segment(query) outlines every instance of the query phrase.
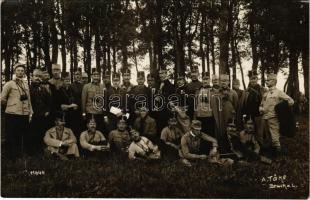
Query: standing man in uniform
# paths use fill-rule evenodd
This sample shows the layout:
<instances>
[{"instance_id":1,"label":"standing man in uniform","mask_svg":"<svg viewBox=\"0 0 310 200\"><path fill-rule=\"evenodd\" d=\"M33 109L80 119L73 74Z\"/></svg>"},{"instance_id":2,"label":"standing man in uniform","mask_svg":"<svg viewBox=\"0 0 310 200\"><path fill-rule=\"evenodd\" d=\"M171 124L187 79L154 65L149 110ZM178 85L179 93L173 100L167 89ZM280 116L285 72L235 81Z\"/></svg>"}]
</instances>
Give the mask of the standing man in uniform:
<instances>
[{"instance_id":1,"label":"standing man in uniform","mask_svg":"<svg viewBox=\"0 0 310 200\"><path fill-rule=\"evenodd\" d=\"M82 92L82 98L81 100L83 117L88 120L92 118L94 118L98 126L98 130L104 133L105 132L104 119L103 111L105 102L104 97L104 95L105 85L100 83L100 75L98 71L94 70L92 73L92 82L85 85L84 86Z\"/></svg>"},{"instance_id":2,"label":"standing man in uniform","mask_svg":"<svg viewBox=\"0 0 310 200\"><path fill-rule=\"evenodd\" d=\"M130 82L131 76L131 71L129 69L125 69L122 74L123 83L121 87L126 93L127 94L129 94L131 91L134 85L130 83L132 82Z\"/></svg>"},{"instance_id":3,"label":"standing man in uniform","mask_svg":"<svg viewBox=\"0 0 310 200\"><path fill-rule=\"evenodd\" d=\"M27 82L23 80L25 73L26 66L20 63L16 63L13 67L16 78L12 80L7 82L4 86L1 95L1 103L5 108L5 129L6 146L5 150L7 151L9 159L15 159L21 155L23 150L23 144L24 138L28 132L29 125L29 121L31 121L32 115L33 113L29 88Z\"/></svg>"},{"instance_id":4,"label":"standing man in uniform","mask_svg":"<svg viewBox=\"0 0 310 200\"><path fill-rule=\"evenodd\" d=\"M222 153L226 153L231 150L230 149L229 143L226 130L227 125L230 119L231 121L235 116L235 107L237 100L237 94L234 92L233 94L229 88L229 75L225 74L221 74L220 77L220 87L218 90L214 90L214 92L212 92L211 102L210 103L213 114L215 121L215 136L219 144L219 151Z\"/></svg>"},{"instance_id":5,"label":"standing man in uniform","mask_svg":"<svg viewBox=\"0 0 310 200\"><path fill-rule=\"evenodd\" d=\"M78 107L77 110L79 114L76 118L76 131L78 132L77 134L81 133L81 131L83 131L84 126L83 128L82 107L81 99L82 95L82 91L85 84L83 83L82 78L81 68L77 68L79 69L75 72L74 73L74 81L71 85L72 91L73 91L74 99Z\"/></svg>"},{"instance_id":6,"label":"standing man in uniform","mask_svg":"<svg viewBox=\"0 0 310 200\"><path fill-rule=\"evenodd\" d=\"M82 82L84 86L86 84L89 83L88 78L88 74L85 72L83 72L82 75Z\"/></svg>"},{"instance_id":7,"label":"standing man in uniform","mask_svg":"<svg viewBox=\"0 0 310 200\"><path fill-rule=\"evenodd\" d=\"M159 132L160 131L167 125L168 120L172 115L168 108L167 103L168 105L168 97L175 92L175 88L174 86L169 80L168 74L166 69L161 69L159 72L160 80L160 84L157 93L163 99L158 98L154 98L154 108L157 109L156 118Z\"/></svg>"},{"instance_id":8,"label":"standing man in uniform","mask_svg":"<svg viewBox=\"0 0 310 200\"><path fill-rule=\"evenodd\" d=\"M233 90L237 93L238 97L238 101L236 111L236 123L238 131L243 129L243 116L242 112L244 105L245 95L245 91L240 89L240 83L239 79L235 79L233 80L233 84L232 86Z\"/></svg>"},{"instance_id":9,"label":"standing man in uniform","mask_svg":"<svg viewBox=\"0 0 310 200\"><path fill-rule=\"evenodd\" d=\"M129 109L131 117L130 116L128 123L132 125L137 116L135 115L139 113L134 112L139 108L144 107L145 107L149 109L151 106L150 107L151 93L151 89L146 86L145 85L145 75L143 71L139 71L137 74L137 81L138 85L137 85L132 88L131 95L129 101Z\"/></svg>"},{"instance_id":10,"label":"standing man in uniform","mask_svg":"<svg viewBox=\"0 0 310 200\"><path fill-rule=\"evenodd\" d=\"M63 84L63 80L61 78L61 66L58 64L52 64L52 75L53 75L52 79L49 80L50 83L56 87L56 90L60 90L59 89Z\"/></svg>"},{"instance_id":11,"label":"standing man in uniform","mask_svg":"<svg viewBox=\"0 0 310 200\"><path fill-rule=\"evenodd\" d=\"M200 121L202 122L202 131L214 137L215 122L211 107L211 103L210 101L212 93L211 91L211 87L210 76L209 72L203 72L202 75L202 86L197 92L197 108L195 112L195 118Z\"/></svg>"},{"instance_id":12,"label":"standing man in uniform","mask_svg":"<svg viewBox=\"0 0 310 200\"><path fill-rule=\"evenodd\" d=\"M32 119L30 123L30 129L29 134L27 139L28 153L32 155L39 154L37 153L42 153L43 147L43 143L42 138L44 137L44 133L49 129L49 117L51 110L51 105L52 101L51 97L46 88L41 85L41 70L36 69L33 71L33 75L31 83L30 88L31 103L33 108L33 114Z\"/></svg>"},{"instance_id":13,"label":"standing man in uniform","mask_svg":"<svg viewBox=\"0 0 310 200\"><path fill-rule=\"evenodd\" d=\"M271 134L272 146L275 151L276 155L278 155L281 153L280 134L279 125L279 121L277 116L275 112L275 106L281 102L282 101L287 101L289 106L291 106L294 104L294 100L286 94L278 89L276 87L277 79L277 75L273 73L269 73L268 75L267 73L267 87L270 89L264 94L263 99L259 108L260 112L263 114L263 118L264 122L267 126L270 133Z\"/></svg>"},{"instance_id":14,"label":"standing man in uniform","mask_svg":"<svg viewBox=\"0 0 310 200\"><path fill-rule=\"evenodd\" d=\"M153 74L148 74L147 77L147 84L148 84L147 88L149 89L150 93L151 97L150 95L149 104L150 102L149 106L149 110L150 108L149 114L152 118L157 119L157 112L152 109L153 107L154 102L152 100L152 94L156 94L158 93L157 89L158 87L156 86L155 77Z\"/></svg>"},{"instance_id":15,"label":"standing man in uniform","mask_svg":"<svg viewBox=\"0 0 310 200\"><path fill-rule=\"evenodd\" d=\"M191 72L190 71L191 78L191 82L187 84L188 92L189 96L188 101L188 111L187 113L190 118L193 119L194 115L194 109L195 99L193 97L202 86L202 83L198 80L199 76L199 71L197 66L193 66L193 68Z\"/></svg>"},{"instance_id":16,"label":"standing man in uniform","mask_svg":"<svg viewBox=\"0 0 310 200\"><path fill-rule=\"evenodd\" d=\"M107 91L111 86L111 75L110 71L108 71L106 70L103 75L103 83L105 84Z\"/></svg>"},{"instance_id":17,"label":"standing man in uniform","mask_svg":"<svg viewBox=\"0 0 310 200\"><path fill-rule=\"evenodd\" d=\"M248 73L249 79L249 83L248 87L245 92L244 106L242 110L242 113L247 115L247 118L252 118L250 119L254 120L255 128L257 136L257 139L260 144L263 145L263 137L262 139L263 133L263 124L262 117L259 111L259 109L262 99L263 93L264 90L262 86L258 84L258 76L256 71L249 71Z\"/></svg>"},{"instance_id":18,"label":"standing man in uniform","mask_svg":"<svg viewBox=\"0 0 310 200\"><path fill-rule=\"evenodd\" d=\"M51 118L54 118L53 113L54 115L56 111L57 112L61 111L59 99L58 97L59 97L60 88L63 86L63 81L61 77L61 66L58 64L52 64L52 73L53 77L49 80L49 83L53 86L51 87L52 91L52 115L53 117Z\"/></svg>"},{"instance_id":19,"label":"standing man in uniform","mask_svg":"<svg viewBox=\"0 0 310 200\"><path fill-rule=\"evenodd\" d=\"M188 90L187 85L185 79L186 78L182 75L178 75L177 78L177 85L176 90L175 92L177 96L178 94L179 100L179 106L183 106L182 107L187 105L187 96Z\"/></svg>"},{"instance_id":20,"label":"standing man in uniform","mask_svg":"<svg viewBox=\"0 0 310 200\"><path fill-rule=\"evenodd\" d=\"M111 87L105 92L107 93L106 98L106 109L108 117L108 126L107 128L108 132L109 132L115 129L117 125L118 118L126 111L124 111L125 101L125 90L121 88L120 83L120 74L118 73L113 73L112 76L112 87ZM117 115L110 113L110 112L111 107L114 107L119 109L123 111L117 114L119 115Z\"/></svg>"}]
</instances>

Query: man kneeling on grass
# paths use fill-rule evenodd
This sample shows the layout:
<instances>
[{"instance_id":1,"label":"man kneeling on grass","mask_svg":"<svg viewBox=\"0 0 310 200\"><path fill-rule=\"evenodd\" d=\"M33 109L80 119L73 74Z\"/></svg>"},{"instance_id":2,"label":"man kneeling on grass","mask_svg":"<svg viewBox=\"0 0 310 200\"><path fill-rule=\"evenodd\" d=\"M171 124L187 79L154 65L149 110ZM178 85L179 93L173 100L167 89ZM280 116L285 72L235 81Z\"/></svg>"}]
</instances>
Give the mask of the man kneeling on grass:
<instances>
[{"instance_id":1,"label":"man kneeling on grass","mask_svg":"<svg viewBox=\"0 0 310 200\"><path fill-rule=\"evenodd\" d=\"M81 133L80 138L80 144L82 148L82 152L83 156L90 157L96 157L101 158L99 157L105 156L105 153L110 150L110 146L103 134L100 131L96 130L96 122L94 119L90 119L87 125L88 130L85 131Z\"/></svg>"},{"instance_id":2,"label":"man kneeling on grass","mask_svg":"<svg viewBox=\"0 0 310 200\"><path fill-rule=\"evenodd\" d=\"M201 132L201 122L197 120L192 120L191 127L190 131L189 131L184 135L182 136L181 141L181 147L179 150L179 155L181 158L181 162L186 166L192 166L191 162L195 161L200 160L207 160L212 163L225 164L232 164L234 160L228 159L221 159L220 160L218 150L217 152L218 143L216 139L206 134Z\"/></svg>"},{"instance_id":3,"label":"man kneeling on grass","mask_svg":"<svg viewBox=\"0 0 310 200\"><path fill-rule=\"evenodd\" d=\"M53 156L62 160L68 160L68 158L80 157L79 156L79 152L76 138L73 133L71 129L64 127L65 123L65 121L62 113L56 113L55 120L55 127L54 127L50 129L45 133L44 142L47 145L46 152L49 156Z\"/></svg>"},{"instance_id":4,"label":"man kneeling on grass","mask_svg":"<svg viewBox=\"0 0 310 200\"><path fill-rule=\"evenodd\" d=\"M145 161L150 160L157 160L161 158L161 153L157 145L154 145L150 140L143 136L140 136L140 133L136 130L132 129L130 132L132 141L128 149L128 156L130 160L141 160Z\"/></svg>"}]
</instances>

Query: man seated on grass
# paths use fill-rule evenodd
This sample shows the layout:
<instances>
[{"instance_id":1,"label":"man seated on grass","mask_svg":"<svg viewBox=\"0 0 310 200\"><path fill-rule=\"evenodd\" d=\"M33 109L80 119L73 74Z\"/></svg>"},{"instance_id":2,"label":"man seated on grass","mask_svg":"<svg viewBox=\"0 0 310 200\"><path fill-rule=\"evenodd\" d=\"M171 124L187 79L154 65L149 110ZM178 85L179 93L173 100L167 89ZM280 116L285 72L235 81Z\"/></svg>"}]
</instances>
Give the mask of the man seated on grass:
<instances>
[{"instance_id":1,"label":"man seated on grass","mask_svg":"<svg viewBox=\"0 0 310 200\"><path fill-rule=\"evenodd\" d=\"M161 158L161 153L157 145L154 145L150 140L143 136L140 136L140 133L136 130L132 129L130 132L132 140L132 142L130 145L128 149L128 156L130 160L141 160L145 161L150 160L157 160Z\"/></svg>"},{"instance_id":2,"label":"man seated on grass","mask_svg":"<svg viewBox=\"0 0 310 200\"><path fill-rule=\"evenodd\" d=\"M62 113L56 113L55 116L55 126L50 129L45 133L44 142L47 145L46 152L49 156L51 155L56 158L58 158L62 160L68 160L68 158L80 157L79 156L79 152L76 138L73 133L71 129L64 127L65 125L65 121Z\"/></svg>"},{"instance_id":3,"label":"man seated on grass","mask_svg":"<svg viewBox=\"0 0 310 200\"><path fill-rule=\"evenodd\" d=\"M128 150L128 148L131 142L129 132L126 130L127 126L125 119L121 118L118 122L117 125L117 129L113 130L109 133L109 143L113 152L122 153L123 153L127 154Z\"/></svg>"},{"instance_id":4,"label":"man seated on grass","mask_svg":"<svg viewBox=\"0 0 310 200\"><path fill-rule=\"evenodd\" d=\"M168 126L163 129L161 133L161 138L160 138L164 143L164 154L168 156L170 158L177 158L180 145L181 137L183 136L183 132L175 125L177 125L177 121L176 118L170 118L168 121Z\"/></svg>"},{"instance_id":5,"label":"man seated on grass","mask_svg":"<svg viewBox=\"0 0 310 200\"><path fill-rule=\"evenodd\" d=\"M153 142L157 142L158 141L157 137L158 138L156 134L157 134L156 123L154 119L148 115L148 108L144 107L142 107L138 109L138 116L135 121L134 124L134 128L139 131L141 135L146 137L153 141Z\"/></svg>"},{"instance_id":6,"label":"man seated on grass","mask_svg":"<svg viewBox=\"0 0 310 200\"><path fill-rule=\"evenodd\" d=\"M110 150L110 146L103 134L100 131L96 130L96 122L94 119L90 119L87 125L88 130L85 131L81 133L80 138L80 144L82 148L82 154L87 157L99 157L99 158L105 155L105 151L106 152Z\"/></svg>"},{"instance_id":7,"label":"man seated on grass","mask_svg":"<svg viewBox=\"0 0 310 200\"><path fill-rule=\"evenodd\" d=\"M201 132L201 122L197 120L192 120L190 131L189 131L184 135L182 136L181 141L181 147L179 150L179 154L181 158L181 162L186 166L192 166L191 162L195 161L200 160L207 160L212 163L225 164L232 164L234 160L228 159L221 159L220 160L219 155L217 150L218 144L216 139L206 134Z\"/></svg>"},{"instance_id":8,"label":"man seated on grass","mask_svg":"<svg viewBox=\"0 0 310 200\"><path fill-rule=\"evenodd\" d=\"M246 120L246 123L244 123L244 128L241 132L237 132L235 124L233 123L228 124L227 131L228 136L232 146L232 150L238 157L242 159L242 161L250 161L259 160L264 163L269 164L271 164L272 161L268 158L264 156L260 155L260 146L255 136L255 129L253 121L250 119Z\"/></svg>"}]
</instances>

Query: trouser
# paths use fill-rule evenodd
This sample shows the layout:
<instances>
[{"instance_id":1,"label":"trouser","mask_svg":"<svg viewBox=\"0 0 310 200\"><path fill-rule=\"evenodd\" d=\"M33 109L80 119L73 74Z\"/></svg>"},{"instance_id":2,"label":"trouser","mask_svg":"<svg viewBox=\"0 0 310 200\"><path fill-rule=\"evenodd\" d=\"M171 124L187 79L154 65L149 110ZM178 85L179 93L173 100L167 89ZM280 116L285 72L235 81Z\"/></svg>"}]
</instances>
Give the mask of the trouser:
<instances>
[{"instance_id":1,"label":"trouser","mask_svg":"<svg viewBox=\"0 0 310 200\"><path fill-rule=\"evenodd\" d=\"M48 126L48 118L44 116L33 116L31 121L30 124L28 137L26 139L27 153L29 153L31 155L42 153L44 147L43 138L45 134L49 127Z\"/></svg>"},{"instance_id":2,"label":"trouser","mask_svg":"<svg viewBox=\"0 0 310 200\"><path fill-rule=\"evenodd\" d=\"M264 143L264 139L265 125L264 121L261 116L258 116L254 118L254 122L256 133L256 138L260 144L263 144Z\"/></svg>"},{"instance_id":3,"label":"trouser","mask_svg":"<svg viewBox=\"0 0 310 200\"><path fill-rule=\"evenodd\" d=\"M270 135L271 136L272 146L278 149L282 148L281 147L280 140L280 131L278 118L274 117L275 118L265 119L264 119L267 125Z\"/></svg>"},{"instance_id":4,"label":"trouser","mask_svg":"<svg viewBox=\"0 0 310 200\"><path fill-rule=\"evenodd\" d=\"M64 155L72 155L76 157L79 157L80 155L78 147L76 143L73 143L69 145L70 146L56 148L52 147L47 147L46 152L57 153Z\"/></svg>"},{"instance_id":5,"label":"trouser","mask_svg":"<svg viewBox=\"0 0 310 200\"><path fill-rule=\"evenodd\" d=\"M5 146L5 150L9 159L14 159L20 156L24 153L24 140L28 133L29 121L29 116L27 115L23 115L7 114L6 112L5 117L5 128L6 126L5 133L6 142Z\"/></svg>"}]
</instances>

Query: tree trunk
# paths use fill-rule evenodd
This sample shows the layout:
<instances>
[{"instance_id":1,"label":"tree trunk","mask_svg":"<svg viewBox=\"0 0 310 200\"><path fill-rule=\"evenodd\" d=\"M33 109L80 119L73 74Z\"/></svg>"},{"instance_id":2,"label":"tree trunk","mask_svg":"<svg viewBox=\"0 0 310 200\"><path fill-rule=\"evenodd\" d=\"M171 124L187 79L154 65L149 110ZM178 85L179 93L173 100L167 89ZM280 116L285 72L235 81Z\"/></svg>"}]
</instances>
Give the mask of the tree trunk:
<instances>
[{"instance_id":1,"label":"tree trunk","mask_svg":"<svg viewBox=\"0 0 310 200\"><path fill-rule=\"evenodd\" d=\"M63 0L60 0L60 3L58 3L58 19L60 30L61 40L60 38L61 48L62 64L62 71L66 71L66 43L64 29L64 17L63 12L64 8L64 4ZM60 14L60 10L62 10L62 14Z\"/></svg>"},{"instance_id":2,"label":"tree trunk","mask_svg":"<svg viewBox=\"0 0 310 200\"><path fill-rule=\"evenodd\" d=\"M255 35L255 28L254 23L252 17L253 19L253 14L251 14L249 20L249 29L250 41L252 53L252 70L256 72L257 72L258 65L259 61L259 55L257 49L257 39Z\"/></svg>"},{"instance_id":3,"label":"tree trunk","mask_svg":"<svg viewBox=\"0 0 310 200\"><path fill-rule=\"evenodd\" d=\"M212 60L212 67L213 75L217 74L216 73L215 64L215 49L214 34L214 25L215 23L213 18L211 18L210 37L211 54Z\"/></svg>"},{"instance_id":4,"label":"tree trunk","mask_svg":"<svg viewBox=\"0 0 310 200\"><path fill-rule=\"evenodd\" d=\"M229 51L229 34L227 29L228 25L229 4L229 1L227 0L221 0L220 20L219 23L219 44L220 48L219 67L219 73L222 74L229 74L228 58L229 56L228 49Z\"/></svg>"},{"instance_id":5,"label":"tree trunk","mask_svg":"<svg viewBox=\"0 0 310 200\"><path fill-rule=\"evenodd\" d=\"M244 78L244 74L241 60L240 54L237 48L237 46L238 45L234 44L234 48L236 53L236 55L240 69L242 81L243 86L244 90L247 88L245 82Z\"/></svg>"},{"instance_id":6,"label":"tree trunk","mask_svg":"<svg viewBox=\"0 0 310 200\"><path fill-rule=\"evenodd\" d=\"M308 100L309 100L309 51L308 46L307 46L303 48L302 53L302 64L304 80L304 85L305 95Z\"/></svg>"},{"instance_id":7,"label":"tree trunk","mask_svg":"<svg viewBox=\"0 0 310 200\"><path fill-rule=\"evenodd\" d=\"M49 51L50 50L49 45L49 37L48 24L47 20L49 19L44 19L43 24L43 45L44 59L45 65L47 68L51 68L50 54Z\"/></svg>"},{"instance_id":8,"label":"tree trunk","mask_svg":"<svg viewBox=\"0 0 310 200\"><path fill-rule=\"evenodd\" d=\"M298 69L298 61L299 53L300 53L298 49L292 45L289 50L289 75L287 92L289 96L291 96L296 102L296 104L298 104L299 88Z\"/></svg>"}]
</instances>

